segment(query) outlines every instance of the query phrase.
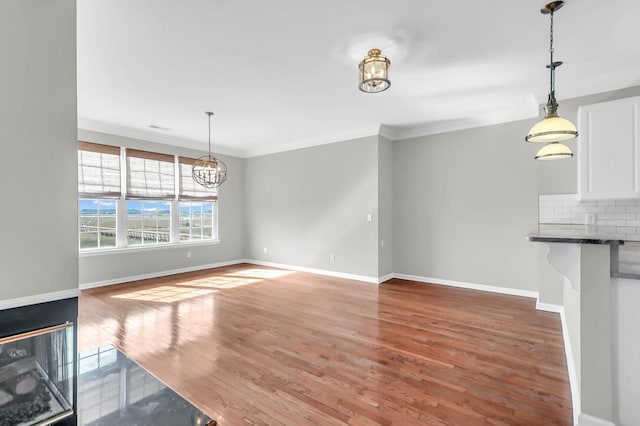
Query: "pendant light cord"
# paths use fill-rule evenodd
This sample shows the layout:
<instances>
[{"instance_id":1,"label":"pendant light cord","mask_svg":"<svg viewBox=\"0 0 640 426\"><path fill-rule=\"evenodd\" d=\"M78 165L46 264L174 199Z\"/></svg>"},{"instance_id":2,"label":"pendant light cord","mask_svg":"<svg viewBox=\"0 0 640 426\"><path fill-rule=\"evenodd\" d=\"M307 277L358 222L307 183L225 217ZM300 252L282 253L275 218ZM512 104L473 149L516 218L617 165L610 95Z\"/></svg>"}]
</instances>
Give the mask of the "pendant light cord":
<instances>
[{"instance_id":1,"label":"pendant light cord","mask_svg":"<svg viewBox=\"0 0 640 426\"><path fill-rule=\"evenodd\" d=\"M550 72L550 91L551 95L555 100L555 68L556 66L553 59L554 50L553 45L554 38L553 35L554 13L555 12L551 11L550 16L550 50L549 48L550 56L550 66L549 64Z\"/></svg>"}]
</instances>

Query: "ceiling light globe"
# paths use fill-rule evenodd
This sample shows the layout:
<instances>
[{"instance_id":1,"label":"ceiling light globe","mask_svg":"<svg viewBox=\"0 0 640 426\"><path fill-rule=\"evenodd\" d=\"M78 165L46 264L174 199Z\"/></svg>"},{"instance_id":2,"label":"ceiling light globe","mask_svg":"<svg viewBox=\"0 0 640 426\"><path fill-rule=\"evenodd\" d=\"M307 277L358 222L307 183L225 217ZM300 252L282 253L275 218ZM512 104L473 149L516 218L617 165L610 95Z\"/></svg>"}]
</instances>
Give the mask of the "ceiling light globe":
<instances>
[{"instance_id":1,"label":"ceiling light globe","mask_svg":"<svg viewBox=\"0 0 640 426\"><path fill-rule=\"evenodd\" d=\"M540 149L534 158L537 160L553 160L570 158L574 155L568 146L557 142L547 144Z\"/></svg>"},{"instance_id":2,"label":"ceiling light globe","mask_svg":"<svg viewBox=\"0 0 640 426\"><path fill-rule=\"evenodd\" d=\"M527 142L540 143L550 143L566 141L576 138L578 134L577 128L571 121L557 116L547 117L534 125L529 132L525 139Z\"/></svg>"},{"instance_id":3,"label":"ceiling light globe","mask_svg":"<svg viewBox=\"0 0 640 426\"><path fill-rule=\"evenodd\" d=\"M227 177L227 166L223 161L210 155L207 155L199 158L193 165L192 174L194 181L206 188L216 188L226 181Z\"/></svg>"}]
</instances>

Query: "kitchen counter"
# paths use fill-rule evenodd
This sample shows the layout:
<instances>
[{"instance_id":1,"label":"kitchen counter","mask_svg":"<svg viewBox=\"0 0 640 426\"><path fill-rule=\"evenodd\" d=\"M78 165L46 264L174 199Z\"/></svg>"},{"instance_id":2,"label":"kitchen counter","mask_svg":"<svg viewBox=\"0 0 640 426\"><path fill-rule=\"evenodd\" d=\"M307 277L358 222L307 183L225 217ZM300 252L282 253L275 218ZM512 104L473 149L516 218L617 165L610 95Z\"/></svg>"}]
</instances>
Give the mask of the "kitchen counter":
<instances>
[{"instance_id":1,"label":"kitchen counter","mask_svg":"<svg viewBox=\"0 0 640 426\"><path fill-rule=\"evenodd\" d=\"M619 236L604 232L603 228L580 225L539 225L537 229L526 237L529 241L543 243L548 249L546 257L547 263L555 270L564 276L562 296L563 300L565 340L565 347L570 347L567 352L567 360L574 404L574 410L579 410L575 424L595 424L592 418L600 419L599 424L613 425L614 409L614 399L613 394L615 370L611 348L614 343L612 335L613 284L619 278L614 278L617 273L619 248L624 247L625 240Z\"/></svg>"},{"instance_id":2,"label":"kitchen counter","mask_svg":"<svg viewBox=\"0 0 640 426\"><path fill-rule=\"evenodd\" d=\"M601 227L580 225L551 225L539 224L537 229L528 234L527 239L533 242L560 243L579 244L606 244L617 247L624 244L625 241L620 234L614 234L604 231Z\"/></svg>"}]
</instances>

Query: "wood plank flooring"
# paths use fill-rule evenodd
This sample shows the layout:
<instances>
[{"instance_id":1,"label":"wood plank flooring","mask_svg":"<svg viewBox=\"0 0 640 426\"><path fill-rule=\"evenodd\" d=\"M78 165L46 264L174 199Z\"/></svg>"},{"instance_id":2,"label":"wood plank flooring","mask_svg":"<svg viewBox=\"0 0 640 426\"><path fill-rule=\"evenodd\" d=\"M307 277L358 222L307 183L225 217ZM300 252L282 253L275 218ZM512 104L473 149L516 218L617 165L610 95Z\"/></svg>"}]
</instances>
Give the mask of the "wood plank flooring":
<instances>
[{"instance_id":1,"label":"wood plank flooring","mask_svg":"<svg viewBox=\"0 0 640 426\"><path fill-rule=\"evenodd\" d=\"M571 425L572 419L571 399L559 315L535 310L535 300L395 279L379 285L244 264L84 291L80 299L79 342L81 350L111 342L178 393L224 425L477 425Z\"/></svg>"}]
</instances>

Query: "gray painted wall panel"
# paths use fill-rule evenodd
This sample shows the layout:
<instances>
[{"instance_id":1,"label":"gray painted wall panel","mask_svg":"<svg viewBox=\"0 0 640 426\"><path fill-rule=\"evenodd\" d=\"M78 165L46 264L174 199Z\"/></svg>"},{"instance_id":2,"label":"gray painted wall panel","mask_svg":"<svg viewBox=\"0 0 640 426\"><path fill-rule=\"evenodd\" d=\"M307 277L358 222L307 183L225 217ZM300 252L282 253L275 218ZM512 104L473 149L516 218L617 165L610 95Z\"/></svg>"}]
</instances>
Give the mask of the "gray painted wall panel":
<instances>
[{"instance_id":1,"label":"gray painted wall panel","mask_svg":"<svg viewBox=\"0 0 640 426\"><path fill-rule=\"evenodd\" d=\"M395 272L434 278L537 291L537 247L524 238L537 224L537 203L538 189L536 163L533 159L532 147L524 143L523 136L528 129L528 122L516 122L394 142L393 221Z\"/></svg>"},{"instance_id":2,"label":"gray painted wall panel","mask_svg":"<svg viewBox=\"0 0 640 426\"><path fill-rule=\"evenodd\" d=\"M378 260L378 276L382 277L394 272L393 267L393 160L393 142L379 135L378 179L379 221L379 232L378 247L379 253ZM384 240L384 247L380 244Z\"/></svg>"},{"instance_id":3,"label":"gray painted wall panel","mask_svg":"<svg viewBox=\"0 0 640 426\"><path fill-rule=\"evenodd\" d=\"M3 207L0 211L0 231L3 241L0 251L0 299L10 299L78 288L77 209L76 205L77 171L76 135L77 131L76 78L76 4L74 0L29 1L21 0L3 0L0 4L0 49L3 59L0 71L0 125L2 131L2 165L0 175L3 197Z\"/></svg>"},{"instance_id":4,"label":"gray painted wall panel","mask_svg":"<svg viewBox=\"0 0 640 426\"><path fill-rule=\"evenodd\" d=\"M246 257L252 259L375 277L378 275L377 249L378 231L378 136L364 138L246 159L246 171ZM370 212L373 216L373 222L367 222L366 217ZM335 263L330 260L330 254L335 254Z\"/></svg>"}]
</instances>

